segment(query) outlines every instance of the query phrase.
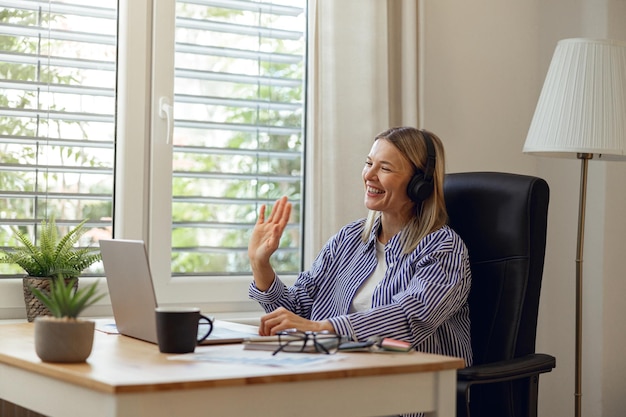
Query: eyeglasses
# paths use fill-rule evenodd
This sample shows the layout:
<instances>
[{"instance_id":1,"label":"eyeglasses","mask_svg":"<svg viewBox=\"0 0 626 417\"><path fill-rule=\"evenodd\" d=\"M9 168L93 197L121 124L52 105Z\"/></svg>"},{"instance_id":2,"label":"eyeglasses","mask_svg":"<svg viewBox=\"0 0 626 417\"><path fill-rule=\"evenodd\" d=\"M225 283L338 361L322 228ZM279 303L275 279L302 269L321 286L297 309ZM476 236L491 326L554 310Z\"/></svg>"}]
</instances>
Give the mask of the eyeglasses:
<instances>
[{"instance_id":1,"label":"eyeglasses","mask_svg":"<svg viewBox=\"0 0 626 417\"><path fill-rule=\"evenodd\" d=\"M281 351L286 352L314 353L315 352L327 354L331 354L336 352L342 340L341 336L328 331L317 332L307 331L300 331L296 329L291 329L283 331L277 332L279 342L279 346L271 355L275 355Z\"/></svg>"}]
</instances>

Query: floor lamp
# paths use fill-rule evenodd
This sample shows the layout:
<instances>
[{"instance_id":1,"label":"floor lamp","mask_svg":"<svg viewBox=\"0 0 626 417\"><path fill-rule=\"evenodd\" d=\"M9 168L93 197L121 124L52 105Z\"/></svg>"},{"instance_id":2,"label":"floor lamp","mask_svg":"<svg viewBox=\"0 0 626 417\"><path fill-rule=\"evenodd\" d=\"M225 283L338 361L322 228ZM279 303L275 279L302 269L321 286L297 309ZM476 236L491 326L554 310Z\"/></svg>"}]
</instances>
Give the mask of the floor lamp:
<instances>
[{"instance_id":1,"label":"floor lamp","mask_svg":"<svg viewBox=\"0 0 626 417\"><path fill-rule=\"evenodd\" d=\"M582 323L583 253L588 161L594 158L601 160L626 160L626 43L612 40L586 39L562 39L557 45L537 105L523 150L526 153L548 156L578 158L581 162L581 167L576 264L575 417L581 417L582 375Z\"/></svg>"}]
</instances>

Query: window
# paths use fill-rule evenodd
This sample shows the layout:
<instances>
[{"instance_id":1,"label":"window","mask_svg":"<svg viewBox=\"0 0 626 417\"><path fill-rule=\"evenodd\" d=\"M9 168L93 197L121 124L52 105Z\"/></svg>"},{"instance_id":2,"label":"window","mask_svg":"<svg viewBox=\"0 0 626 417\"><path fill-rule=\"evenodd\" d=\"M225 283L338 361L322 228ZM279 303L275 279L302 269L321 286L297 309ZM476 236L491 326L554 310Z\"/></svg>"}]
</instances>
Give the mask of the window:
<instances>
[{"instance_id":1,"label":"window","mask_svg":"<svg viewBox=\"0 0 626 417\"><path fill-rule=\"evenodd\" d=\"M289 225L278 253L276 267L281 272L296 272L300 270L300 248L299 211L302 186L304 59L304 10L301 3L298 7L257 2L192 1L177 1L176 14L174 103L172 207L172 272L176 275L198 274L202 275L245 274L250 272L247 251L249 232L254 224L260 203L271 203L282 195L289 195L295 204L296 221Z\"/></svg>"},{"instance_id":2,"label":"window","mask_svg":"<svg viewBox=\"0 0 626 417\"><path fill-rule=\"evenodd\" d=\"M258 1L236 0L139 1L127 0L118 0L0 0L0 147L0 247L13 246L10 226L25 227L31 234L41 219L54 214L58 224L69 227L89 217L90 244L113 233L119 238L142 238L149 244L151 262L159 301L245 301L250 275L246 252L248 237L261 204L269 204L284 194L294 203L294 215L277 256L277 269L285 275L301 269L304 129L304 101L306 0ZM21 276L14 267L0 264L0 273L3 278ZM100 264L89 274L103 274Z\"/></svg>"},{"instance_id":3,"label":"window","mask_svg":"<svg viewBox=\"0 0 626 417\"><path fill-rule=\"evenodd\" d=\"M101 236L110 236L112 217L115 111L116 0L94 0L73 4L57 2L22 0L18 1L0 1L0 158L0 240L4 247L17 244L10 227L16 227L32 236L42 219L54 216L59 227L63 232L88 217L91 229L82 244L92 244ZM9 276L24 275L17 266L0 264L3 273Z\"/></svg>"},{"instance_id":4,"label":"window","mask_svg":"<svg viewBox=\"0 0 626 417\"><path fill-rule=\"evenodd\" d=\"M150 221L151 263L158 297L173 302L192 301L198 303L208 301L215 310L217 303L237 303L246 298L250 275L247 259L247 241L261 203L271 203L281 195L289 195L295 206L293 223L289 225L275 259L277 268L283 275L301 269L301 212L303 145L306 2L301 0L274 2L188 0L157 3L155 24L159 29L171 24L170 13L176 14L173 40L165 36L170 30L155 31L155 66L152 97L153 119L162 118L153 124L151 160L158 168L151 169L150 188ZM170 230L162 224L172 224Z\"/></svg>"}]
</instances>

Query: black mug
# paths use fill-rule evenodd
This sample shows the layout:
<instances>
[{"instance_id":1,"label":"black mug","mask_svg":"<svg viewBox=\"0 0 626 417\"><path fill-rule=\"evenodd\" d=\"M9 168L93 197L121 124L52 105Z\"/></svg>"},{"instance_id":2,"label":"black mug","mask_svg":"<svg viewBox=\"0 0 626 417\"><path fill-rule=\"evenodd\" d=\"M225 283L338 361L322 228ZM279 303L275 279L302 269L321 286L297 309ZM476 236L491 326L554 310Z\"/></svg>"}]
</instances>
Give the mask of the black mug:
<instances>
[{"instance_id":1,"label":"black mug","mask_svg":"<svg viewBox=\"0 0 626 417\"><path fill-rule=\"evenodd\" d=\"M155 311L156 317L157 336L159 349L161 353L189 353L194 352L197 344L207 338L213 330L213 323L209 318L201 314L199 308L191 307L157 307ZM201 335L198 334L199 325L203 320L208 326L208 331Z\"/></svg>"}]
</instances>

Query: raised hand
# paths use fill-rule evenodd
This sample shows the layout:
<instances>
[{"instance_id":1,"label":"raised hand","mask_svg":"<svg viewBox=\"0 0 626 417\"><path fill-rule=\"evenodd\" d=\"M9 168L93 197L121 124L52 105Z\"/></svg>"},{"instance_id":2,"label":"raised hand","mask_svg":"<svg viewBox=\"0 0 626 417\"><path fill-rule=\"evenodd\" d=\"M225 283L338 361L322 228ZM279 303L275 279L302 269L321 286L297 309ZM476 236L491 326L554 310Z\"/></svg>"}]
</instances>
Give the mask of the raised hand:
<instances>
[{"instance_id":1,"label":"raised hand","mask_svg":"<svg viewBox=\"0 0 626 417\"><path fill-rule=\"evenodd\" d=\"M291 213L292 205L288 202L287 197L283 197L276 201L272 209L269 218L265 219L266 206L262 205L259 211L259 215L251 236L248 247L248 254L257 287L261 290L266 290L271 284L274 278L274 273L269 261L271 256L277 249L283 232L289 220Z\"/></svg>"}]
</instances>

